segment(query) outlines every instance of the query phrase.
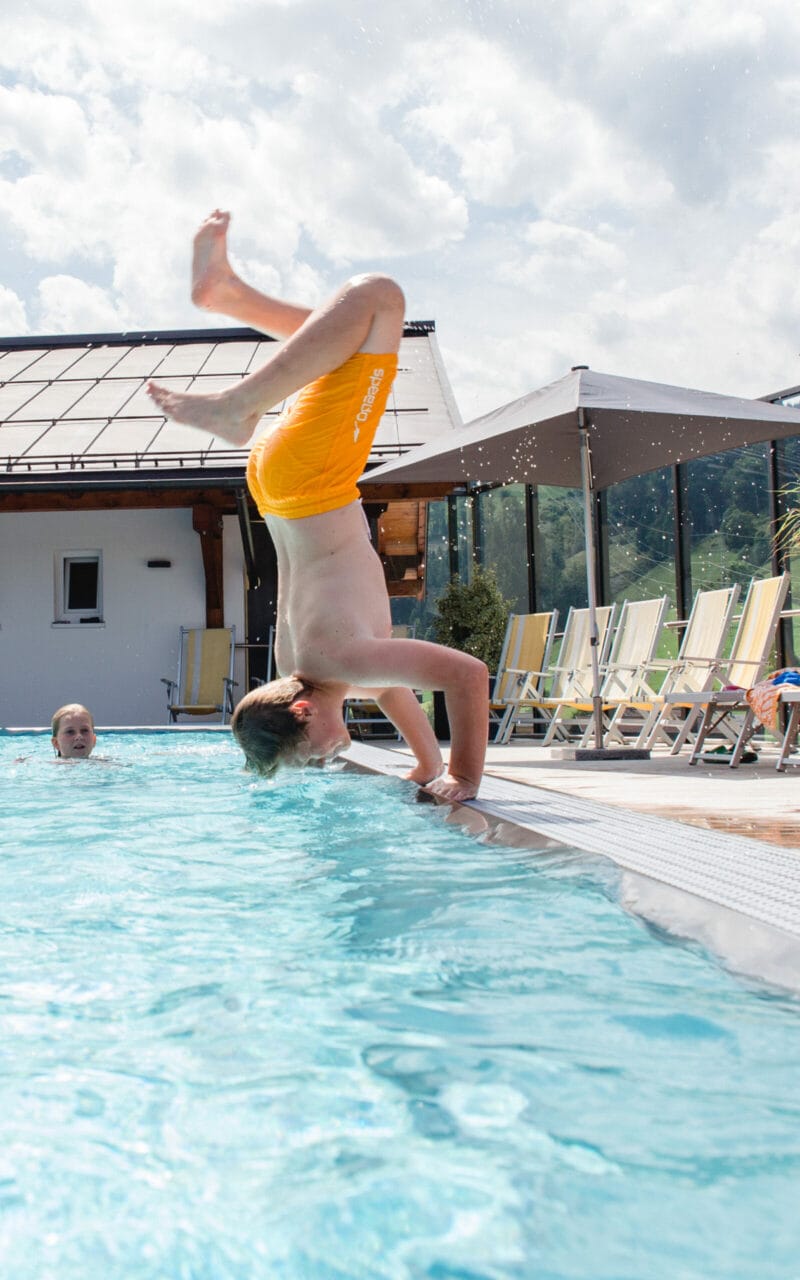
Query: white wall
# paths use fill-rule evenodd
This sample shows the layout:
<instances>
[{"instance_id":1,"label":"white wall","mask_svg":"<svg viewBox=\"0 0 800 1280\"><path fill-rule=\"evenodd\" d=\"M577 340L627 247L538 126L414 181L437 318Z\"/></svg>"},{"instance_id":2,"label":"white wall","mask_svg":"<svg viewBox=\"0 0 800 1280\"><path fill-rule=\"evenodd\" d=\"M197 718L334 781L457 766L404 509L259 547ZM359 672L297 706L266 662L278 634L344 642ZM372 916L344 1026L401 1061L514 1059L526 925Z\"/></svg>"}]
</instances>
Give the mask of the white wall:
<instances>
[{"instance_id":1,"label":"white wall","mask_svg":"<svg viewBox=\"0 0 800 1280\"><path fill-rule=\"evenodd\" d=\"M178 626L205 626L205 588L199 535L193 529L190 509L48 513L0 513L0 726L47 726L54 710L64 702L77 701L89 706L98 725L166 724L166 690L159 677L176 675ZM56 552L101 549L103 566L103 627L73 624L54 627L54 559ZM236 624L238 641L244 639L243 561L236 517L224 518L225 625ZM148 569L147 559L170 559L170 569ZM240 669L237 696L245 692Z\"/></svg>"}]
</instances>

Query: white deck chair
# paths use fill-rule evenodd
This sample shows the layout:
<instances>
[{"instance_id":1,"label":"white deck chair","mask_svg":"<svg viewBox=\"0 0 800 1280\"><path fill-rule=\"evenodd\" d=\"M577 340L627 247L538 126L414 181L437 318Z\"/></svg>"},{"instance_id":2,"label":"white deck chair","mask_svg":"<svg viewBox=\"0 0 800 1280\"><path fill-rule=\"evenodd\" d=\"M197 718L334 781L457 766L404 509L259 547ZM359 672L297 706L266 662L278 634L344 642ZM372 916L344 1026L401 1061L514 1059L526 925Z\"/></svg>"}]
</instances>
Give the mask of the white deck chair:
<instances>
[{"instance_id":1,"label":"white deck chair","mask_svg":"<svg viewBox=\"0 0 800 1280\"><path fill-rule=\"evenodd\" d=\"M746 745L754 730L755 718L745 698L745 691L756 683L765 671L789 583L789 575L785 573L772 578L751 581L729 657L721 663L715 680L718 687L691 695L682 694L668 695L667 702L673 701L702 709L702 718L693 746L689 765L698 763L708 736L717 732L731 747L730 767L738 767ZM741 714L742 719L740 724L733 718Z\"/></svg>"},{"instance_id":2,"label":"white deck chair","mask_svg":"<svg viewBox=\"0 0 800 1280\"><path fill-rule=\"evenodd\" d=\"M529 671L518 693L511 699L504 726L494 741L508 742L518 720L524 712L531 711L533 716L538 715L548 724L542 745L549 746L555 738L569 739L570 722L566 717L566 709L577 699L591 697L592 666L591 659L590 615L589 608L570 608L556 661L546 669ZM605 661L612 633L615 606L600 606L596 611L598 638L598 660L601 664Z\"/></svg>"},{"instance_id":3,"label":"white deck chair","mask_svg":"<svg viewBox=\"0 0 800 1280\"><path fill-rule=\"evenodd\" d=\"M663 626L669 598L665 595L657 598L624 602L608 661L601 670L602 681L600 691L603 707L604 742L614 739L625 745L627 741L623 731L625 710L635 706L651 692L647 683L647 676L651 668ZM580 745L588 745L594 732L592 701L576 704L576 709L589 715Z\"/></svg>"},{"instance_id":4,"label":"white deck chair","mask_svg":"<svg viewBox=\"0 0 800 1280\"><path fill-rule=\"evenodd\" d=\"M659 739L677 751L687 739L701 712L701 708L694 704L680 701L678 697L681 693L692 695L710 688L719 665L740 588L735 584L725 588L697 592L684 632L677 657L670 661L654 659L651 665L651 673L665 672L659 691L650 690L650 697L636 704L635 709L645 717L636 747L651 749Z\"/></svg>"},{"instance_id":5,"label":"white deck chair","mask_svg":"<svg viewBox=\"0 0 800 1280\"><path fill-rule=\"evenodd\" d=\"M512 718L517 722L517 696L524 687L531 689L538 687L530 681L532 676L541 676L547 668L558 620L558 610L531 614L510 614L489 704L490 725L495 724L494 742L507 742L512 729L506 733L507 725Z\"/></svg>"}]
</instances>

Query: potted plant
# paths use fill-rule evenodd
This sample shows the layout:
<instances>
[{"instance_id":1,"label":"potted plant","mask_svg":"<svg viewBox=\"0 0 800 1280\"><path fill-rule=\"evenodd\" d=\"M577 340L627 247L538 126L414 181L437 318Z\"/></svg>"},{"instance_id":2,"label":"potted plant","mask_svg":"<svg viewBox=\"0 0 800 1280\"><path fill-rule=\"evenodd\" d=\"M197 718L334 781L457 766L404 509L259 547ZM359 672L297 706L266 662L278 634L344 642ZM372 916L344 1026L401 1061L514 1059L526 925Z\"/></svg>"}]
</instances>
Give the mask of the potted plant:
<instances>
[{"instance_id":1,"label":"potted plant","mask_svg":"<svg viewBox=\"0 0 800 1280\"><path fill-rule=\"evenodd\" d=\"M475 566L469 583L464 583L458 575L452 579L437 601L433 621L433 635L437 642L477 657L486 663L491 673L496 671L502 647L512 602L504 598L497 582L494 570ZM450 735L442 692L434 692L434 728L437 738L448 739Z\"/></svg>"}]
</instances>

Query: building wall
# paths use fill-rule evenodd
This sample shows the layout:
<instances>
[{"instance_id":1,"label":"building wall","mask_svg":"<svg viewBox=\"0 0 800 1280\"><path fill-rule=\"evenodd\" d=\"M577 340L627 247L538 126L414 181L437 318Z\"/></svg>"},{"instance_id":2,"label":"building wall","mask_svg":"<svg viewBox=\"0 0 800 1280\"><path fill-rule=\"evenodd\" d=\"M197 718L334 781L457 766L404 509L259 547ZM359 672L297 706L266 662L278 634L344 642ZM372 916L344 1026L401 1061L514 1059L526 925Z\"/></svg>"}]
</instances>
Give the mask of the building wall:
<instances>
[{"instance_id":1,"label":"building wall","mask_svg":"<svg viewBox=\"0 0 800 1280\"><path fill-rule=\"evenodd\" d=\"M205 621L205 588L199 535L193 531L190 509L39 513L0 513L0 726L46 726L55 708L68 701L82 702L92 710L98 726L166 723L166 689L159 679L176 675L179 625L203 626ZM58 552L101 549L103 560L103 625L54 626L54 560ZM244 571L236 518L224 518L225 624L237 626L237 640L244 640ZM170 569L148 569L147 559L170 559ZM237 661L238 697L244 692L241 661Z\"/></svg>"}]
</instances>

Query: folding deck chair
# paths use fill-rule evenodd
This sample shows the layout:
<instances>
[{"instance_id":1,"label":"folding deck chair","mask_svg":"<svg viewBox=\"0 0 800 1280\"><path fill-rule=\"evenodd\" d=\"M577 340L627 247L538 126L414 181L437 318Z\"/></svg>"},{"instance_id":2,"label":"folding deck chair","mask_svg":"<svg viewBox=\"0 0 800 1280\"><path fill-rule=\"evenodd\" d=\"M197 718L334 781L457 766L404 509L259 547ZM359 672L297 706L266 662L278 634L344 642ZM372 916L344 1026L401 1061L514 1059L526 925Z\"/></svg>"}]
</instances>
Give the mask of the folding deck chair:
<instances>
[{"instance_id":1,"label":"folding deck chair","mask_svg":"<svg viewBox=\"0 0 800 1280\"><path fill-rule=\"evenodd\" d=\"M556 661L551 666L529 671L517 693L510 697L503 725L495 737L495 742L507 742L523 712L530 710L534 717L538 714L547 725L542 745L549 746L556 737L567 739L570 734L570 721L565 718L565 710L577 699L591 697L592 665L591 661L590 612L589 608L570 608ZM605 660L612 632L615 606L600 606L596 611L598 638L598 659L601 663Z\"/></svg>"},{"instance_id":2,"label":"folding deck chair","mask_svg":"<svg viewBox=\"0 0 800 1280\"><path fill-rule=\"evenodd\" d=\"M719 664L719 669L714 678L718 686L691 695L678 693L667 696L667 702L702 709L702 717L688 764L697 765L709 734L717 732L731 747L730 767L737 767L741 761L745 747L754 730L755 718L745 698L746 690L754 685L764 673L789 585L789 574L785 573L776 577L751 581L729 657ZM738 728L733 718L741 713L743 717ZM674 754L683 743L677 740L672 749Z\"/></svg>"},{"instance_id":3,"label":"folding deck chair","mask_svg":"<svg viewBox=\"0 0 800 1280\"><path fill-rule=\"evenodd\" d=\"M766 731L775 737L779 744L779 754L776 766L778 772L783 772L788 765L795 766L800 765L800 754L793 752L800 726L800 687L795 681L800 674L800 669L795 667L777 671L759 681L754 689L747 690L747 700L756 718ZM781 680L782 675L790 678ZM757 699L751 696L757 692Z\"/></svg>"},{"instance_id":4,"label":"folding deck chair","mask_svg":"<svg viewBox=\"0 0 800 1280\"><path fill-rule=\"evenodd\" d=\"M489 704L490 725L496 725L493 741L498 742L508 741L511 730L506 733L508 723L512 720L517 721L517 696L523 687L533 690L537 686L530 681L535 676L541 677L547 668L558 619L558 610L533 614L510 614Z\"/></svg>"},{"instance_id":5,"label":"folding deck chair","mask_svg":"<svg viewBox=\"0 0 800 1280\"><path fill-rule=\"evenodd\" d=\"M167 689L168 723L176 723L179 715L206 716L221 713L221 723L225 724L233 709L235 627L205 629L180 627L177 675L175 679L161 678Z\"/></svg>"},{"instance_id":6,"label":"folding deck chair","mask_svg":"<svg viewBox=\"0 0 800 1280\"><path fill-rule=\"evenodd\" d=\"M633 709L645 717L636 745L640 748L651 749L660 738L677 753L687 739L702 709L689 703L678 701L678 695L702 692L710 688L719 665L740 588L736 584L726 588L696 592L677 657L671 660L653 659L650 670L654 673L665 672L659 691L649 689L650 697L635 704Z\"/></svg>"},{"instance_id":7,"label":"folding deck chair","mask_svg":"<svg viewBox=\"0 0 800 1280\"><path fill-rule=\"evenodd\" d=\"M623 730L624 713L651 693L646 679L653 662L668 605L668 596L644 600L623 602L608 661L602 666L600 694L602 703L604 741L614 739L623 744L627 742ZM594 732L592 698L574 702L573 709L589 716L579 745L587 746Z\"/></svg>"}]
</instances>

